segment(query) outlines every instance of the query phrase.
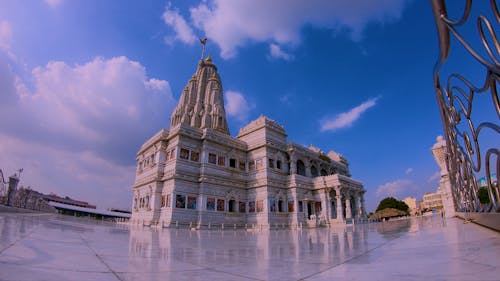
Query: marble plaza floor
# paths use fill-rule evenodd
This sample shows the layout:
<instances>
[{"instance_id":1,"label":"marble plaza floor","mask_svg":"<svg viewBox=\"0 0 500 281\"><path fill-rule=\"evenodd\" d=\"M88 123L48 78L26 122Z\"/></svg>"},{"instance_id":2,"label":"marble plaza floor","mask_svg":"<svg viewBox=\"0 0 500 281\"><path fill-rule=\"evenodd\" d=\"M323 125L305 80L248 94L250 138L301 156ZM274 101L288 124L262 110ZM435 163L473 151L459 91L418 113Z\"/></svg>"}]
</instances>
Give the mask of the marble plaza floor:
<instances>
[{"instance_id":1,"label":"marble plaza floor","mask_svg":"<svg viewBox=\"0 0 500 281\"><path fill-rule=\"evenodd\" d=\"M168 229L131 228L99 223L82 219L49 215L0 213L0 280L266 280L500 280L500 233L471 223L465 224L459 219L443 220L439 217L429 217L375 224L333 228L259 231L229 230L196 231Z\"/></svg>"}]
</instances>

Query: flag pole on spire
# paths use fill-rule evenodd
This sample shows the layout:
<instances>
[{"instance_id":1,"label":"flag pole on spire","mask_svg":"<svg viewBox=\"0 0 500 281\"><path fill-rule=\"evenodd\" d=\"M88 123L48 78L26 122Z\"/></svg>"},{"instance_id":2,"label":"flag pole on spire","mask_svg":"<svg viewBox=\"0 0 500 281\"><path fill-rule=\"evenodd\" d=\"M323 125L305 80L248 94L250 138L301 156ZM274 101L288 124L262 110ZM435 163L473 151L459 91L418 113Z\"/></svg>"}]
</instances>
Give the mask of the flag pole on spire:
<instances>
[{"instance_id":1,"label":"flag pole on spire","mask_svg":"<svg viewBox=\"0 0 500 281\"><path fill-rule=\"evenodd\" d=\"M207 42L207 38L205 37L201 39L199 39L201 44L202 44L201 60L203 61L204 54L206 42Z\"/></svg>"}]
</instances>

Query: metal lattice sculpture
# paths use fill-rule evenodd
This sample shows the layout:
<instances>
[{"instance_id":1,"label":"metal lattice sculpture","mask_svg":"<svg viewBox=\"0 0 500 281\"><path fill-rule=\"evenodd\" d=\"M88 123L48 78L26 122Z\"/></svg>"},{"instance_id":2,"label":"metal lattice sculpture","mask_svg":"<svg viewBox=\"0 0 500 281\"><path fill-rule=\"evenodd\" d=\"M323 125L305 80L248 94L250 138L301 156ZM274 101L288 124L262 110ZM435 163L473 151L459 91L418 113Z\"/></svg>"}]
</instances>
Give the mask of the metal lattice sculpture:
<instances>
[{"instance_id":1,"label":"metal lattice sculpture","mask_svg":"<svg viewBox=\"0 0 500 281\"><path fill-rule=\"evenodd\" d=\"M438 105L442 120L447 148L447 167L452 187L452 192L456 208L460 211L478 211L483 210L478 198L478 183L476 177L484 173L486 178L491 210L499 210L499 194L498 181L494 179L494 174L498 175L500 170L499 144L500 130L499 122L500 118L500 106L497 88L500 72L500 45L494 29L500 26L500 15L495 0L490 1L493 20L489 20L482 12L476 17L471 16L472 6L472 0L466 0L461 17L457 21L449 18L444 0L431 0L437 28L439 41L439 56L434 69L434 84ZM449 58L450 52L450 40L455 40L456 46L463 50L477 62L484 83L479 86L473 84L472 79L454 71L450 74L445 74L444 68ZM465 38L463 29L466 24L476 20L479 43ZM493 120L480 120L475 123L473 119L473 112L491 110ZM484 145L481 138L487 134L489 143L493 137L493 145ZM487 106L477 106L477 100L487 98Z\"/></svg>"}]
</instances>

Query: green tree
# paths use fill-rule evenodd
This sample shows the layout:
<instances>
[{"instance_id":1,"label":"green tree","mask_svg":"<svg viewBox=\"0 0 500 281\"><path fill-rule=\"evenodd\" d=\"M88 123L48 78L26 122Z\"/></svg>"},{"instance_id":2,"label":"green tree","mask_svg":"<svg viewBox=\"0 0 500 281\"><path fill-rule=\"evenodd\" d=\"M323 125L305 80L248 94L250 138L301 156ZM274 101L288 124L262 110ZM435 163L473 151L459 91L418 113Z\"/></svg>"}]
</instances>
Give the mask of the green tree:
<instances>
[{"instance_id":1,"label":"green tree","mask_svg":"<svg viewBox=\"0 0 500 281\"><path fill-rule=\"evenodd\" d=\"M384 209L388 208L392 208L408 212L409 207L408 206L405 202L398 200L393 197L388 197L381 200L376 210L377 212Z\"/></svg>"},{"instance_id":2,"label":"green tree","mask_svg":"<svg viewBox=\"0 0 500 281\"><path fill-rule=\"evenodd\" d=\"M479 200L481 204L489 204L490 202L490 200L487 188L485 187L480 187L477 194Z\"/></svg>"}]
</instances>

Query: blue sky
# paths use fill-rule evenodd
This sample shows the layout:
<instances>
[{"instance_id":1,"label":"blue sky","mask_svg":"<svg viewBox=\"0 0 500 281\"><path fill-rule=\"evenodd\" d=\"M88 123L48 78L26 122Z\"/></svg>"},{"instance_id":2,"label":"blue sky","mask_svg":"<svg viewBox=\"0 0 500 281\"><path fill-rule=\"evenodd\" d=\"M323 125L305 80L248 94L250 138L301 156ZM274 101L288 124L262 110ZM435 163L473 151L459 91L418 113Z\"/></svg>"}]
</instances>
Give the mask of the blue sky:
<instances>
[{"instance_id":1,"label":"blue sky","mask_svg":"<svg viewBox=\"0 0 500 281\"><path fill-rule=\"evenodd\" d=\"M198 1L67 1L63 0L31 1L0 0L0 125L0 167L8 175L23 166L22 183L43 192L53 192L94 203L103 208L111 207L130 208L131 192L135 168L135 155L141 143L162 128L168 128L170 115L186 83L195 70L201 49L198 38L208 36L207 52L218 67L222 79L231 134L236 135L240 127L263 114L284 125L290 141L308 146L313 144L325 151L333 150L349 158L352 177L364 183L368 210L373 210L381 199L389 195L398 197L415 196L419 200L426 191L434 191L438 185L437 168L430 151L442 128L433 90L432 71L438 48L432 11L428 1L228 1L220 0Z\"/></svg>"}]
</instances>

